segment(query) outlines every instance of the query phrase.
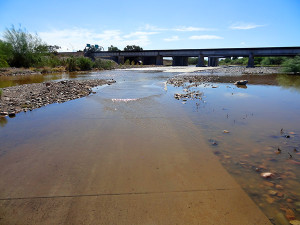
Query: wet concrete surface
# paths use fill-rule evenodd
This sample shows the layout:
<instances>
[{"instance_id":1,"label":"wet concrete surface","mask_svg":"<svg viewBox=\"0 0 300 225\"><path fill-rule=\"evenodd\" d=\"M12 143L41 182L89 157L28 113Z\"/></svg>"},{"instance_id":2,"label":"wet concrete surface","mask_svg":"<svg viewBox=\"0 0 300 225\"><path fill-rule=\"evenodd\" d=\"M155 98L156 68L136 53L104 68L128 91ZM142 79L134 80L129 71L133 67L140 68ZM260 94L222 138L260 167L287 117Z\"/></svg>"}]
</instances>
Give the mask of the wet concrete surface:
<instances>
[{"instance_id":1,"label":"wet concrete surface","mask_svg":"<svg viewBox=\"0 0 300 225\"><path fill-rule=\"evenodd\" d=\"M61 104L55 104L25 113L19 114L16 118L8 119L0 129L1 148L0 153L0 224L271 224L268 219L220 163L220 159L214 152L206 138L205 124L198 125L197 120L187 108L189 103L185 105L173 99L173 91L165 88L166 79L176 74L160 73L153 74L136 72L112 71L100 74L94 74L90 77L115 79L117 83L113 85L96 89L96 94Z\"/></svg>"}]
</instances>

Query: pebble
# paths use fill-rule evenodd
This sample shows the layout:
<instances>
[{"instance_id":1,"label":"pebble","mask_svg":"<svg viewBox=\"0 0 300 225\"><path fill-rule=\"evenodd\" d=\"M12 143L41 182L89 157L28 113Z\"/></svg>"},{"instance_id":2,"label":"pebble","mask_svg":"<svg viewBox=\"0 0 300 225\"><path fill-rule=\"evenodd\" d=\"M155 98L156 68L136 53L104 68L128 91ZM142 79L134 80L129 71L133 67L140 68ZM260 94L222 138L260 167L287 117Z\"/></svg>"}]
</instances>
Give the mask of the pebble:
<instances>
[{"instance_id":1,"label":"pebble","mask_svg":"<svg viewBox=\"0 0 300 225\"><path fill-rule=\"evenodd\" d=\"M266 199L267 202L271 204L275 201L275 199L268 196Z\"/></svg>"},{"instance_id":2,"label":"pebble","mask_svg":"<svg viewBox=\"0 0 300 225\"><path fill-rule=\"evenodd\" d=\"M274 188L281 190L283 189L283 186L278 184L274 186L276 187Z\"/></svg>"},{"instance_id":3,"label":"pebble","mask_svg":"<svg viewBox=\"0 0 300 225\"><path fill-rule=\"evenodd\" d=\"M285 215L288 220L294 220L295 219L295 215L293 211L294 210L288 209L287 208L286 213Z\"/></svg>"},{"instance_id":4,"label":"pebble","mask_svg":"<svg viewBox=\"0 0 300 225\"><path fill-rule=\"evenodd\" d=\"M283 197L284 195L284 193L280 192L278 192L277 195L279 197Z\"/></svg>"},{"instance_id":5,"label":"pebble","mask_svg":"<svg viewBox=\"0 0 300 225\"><path fill-rule=\"evenodd\" d=\"M265 173L261 173L261 177L266 178L271 178L273 175L273 173L269 172L263 172Z\"/></svg>"},{"instance_id":6,"label":"pebble","mask_svg":"<svg viewBox=\"0 0 300 225\"><path fill-rule=\"evenodd\" d=\"M269 190L268 193L268 194L273 196L277 195L277 191L273 190Z\"/></svg>"},{"instance_id":7,"label":"pebble","mask_svg":"<svg viewBox=\"0 0 300 225\"><path fill-rule=\"evenodd\" d=\"M273 183L266 181L264 181L263 184L269 187L273 187L275 185Z\"/></svg>"}]
</instances>

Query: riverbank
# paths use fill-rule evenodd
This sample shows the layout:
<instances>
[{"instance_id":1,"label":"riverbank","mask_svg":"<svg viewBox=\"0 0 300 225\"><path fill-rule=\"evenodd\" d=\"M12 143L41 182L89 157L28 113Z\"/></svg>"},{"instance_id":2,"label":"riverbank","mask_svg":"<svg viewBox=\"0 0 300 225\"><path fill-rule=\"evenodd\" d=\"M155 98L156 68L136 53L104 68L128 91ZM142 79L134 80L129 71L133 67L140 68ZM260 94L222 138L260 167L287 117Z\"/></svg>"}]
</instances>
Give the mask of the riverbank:
<instances>
[{"instance_id":1,"label":"riverbank","mask_svg":"<svg viewBox=\"0 0 300 225\"><path fill-rule=\"evenodd\" d=\"M187 73L200 72L204 75L205 73L216 74L226 74L226 75L230 74L234 75L251 74L276 74L281 73L281 67L263 67L247 68L243 66L228 66L210 67L206 67L186 66L154 66L150 68L124 68L130 70L149 71L153 71L172 72Z\"/></svg>"},{"instance_id":2,"label":"riverbank","mask_svg":"<svg viewBox=\"0 0 300 225\"><path fill-rule=\"evenodd\" d=\"M92 93L92 87L108 84L109 85L116 82L113 80L108 80L98 79L96 80L66 80L58 82L48 82L28 84L23 85L4 88L2 90L2 94L0 100L0 115L13 117L17 113L24 111L24 112L45 106L49 104L56 103L61 103L86 96Z\"/></svg>"}]
</instances>

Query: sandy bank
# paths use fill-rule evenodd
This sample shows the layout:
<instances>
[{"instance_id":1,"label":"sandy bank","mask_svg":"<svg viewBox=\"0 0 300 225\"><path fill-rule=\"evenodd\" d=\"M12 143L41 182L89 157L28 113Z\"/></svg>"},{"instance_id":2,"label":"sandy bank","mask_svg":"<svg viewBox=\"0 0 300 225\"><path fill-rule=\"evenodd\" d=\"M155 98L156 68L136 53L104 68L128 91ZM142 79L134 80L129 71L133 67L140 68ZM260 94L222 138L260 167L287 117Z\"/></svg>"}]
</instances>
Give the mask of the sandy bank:
<instances>
[{"instance_id":1,"label":"sandy bank","mask_svg":"<svg viewBox=\"0 0 300 225\"><path fill-rule=\"evenodd\" d=\"M166 67L162 67L140 68L128 68L124 70L143 71L156 71L169 72L190 73L194 73L196 72L203 73L228 74L240 75L243 74L269 74L280 73L280 67L263 67L247 68L243 66L230 66L210 67L206 67L180 66L170 66Z\"/></svg>"}]
</instances>

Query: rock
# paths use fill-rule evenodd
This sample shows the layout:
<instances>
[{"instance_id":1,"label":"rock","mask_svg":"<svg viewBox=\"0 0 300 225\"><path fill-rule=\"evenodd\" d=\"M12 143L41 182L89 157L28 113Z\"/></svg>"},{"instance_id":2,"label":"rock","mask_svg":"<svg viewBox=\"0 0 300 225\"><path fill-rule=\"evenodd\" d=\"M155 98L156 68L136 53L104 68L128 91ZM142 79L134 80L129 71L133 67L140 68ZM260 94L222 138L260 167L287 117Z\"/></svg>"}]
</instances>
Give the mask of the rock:
<instances>
[{"instance_id":1,"label":"rock","mask_svg":"<svg viewBox=\"0 0 300 225\"><path fill-rule=\"evenodd\" d=\"M241 81L237 81L233 84L238 85L245 85L249 82L246 80L239 80Z\"/></svg>"},{"instance_id":2,"label":"rock","mask_svg":"<svg viewBox=\"0 0 300 225\"><path fill-rule=\"evenodd\" d=\"M261 173L261 177L266 178L271 178L273 175L273 173L269 172L263 172L265 173Z\"/></svg>"},{"instance_id":3,"label":"rock","mask_svg":"<svg viewBox=\"0 0 300 225\"><path fill-rule=\"evenodd\" d=\"M268 196L266 199L267 202L271 204L275 201L275 199Z\"/></svg>"},{"instance_id":4,"label":"rock","mask_svg":"<svg viewBox=\"0 0 300 225\"><path fill-rule=\"evenodd\" d=\"M11 112L7 115L10 117L15 117L15 112Z\"/></svg>"},{"instance_id":5,"label":"rock","mask_svg":"<svg viewBox=\"0 0 300 225\"><path fill-rule=\"evenodd\" d=\"M292 220L288 222L292 225L300 225L300 221L298 220Z\"/></svg>"},{"instance_id":6,"label":"rock","mask_svg":"<svg viewBox=\"0 0 300 225\"><path fill-rule=\"evenodd\" d=\"M281 190L283 189L283 186L278 184L274 186L276 187L274 188Z\"/></svg>"},{"instance_id":7,"label":"rock","mask_svg":"<svg viewBox=\"0 0 300 225\"><path fill-rule=\"evenodd\" d=\"M7 116L8 114L8 112L0 112L0 115L3 116Z\"/></svg>"},{"instance_id":8,"label":"rock","mask_svg":"<svg viewBox=\"0 0 300 225\"><path fill-rule=\"evenodd\" d=\"M269 190L268 193L268 194L273 196L277 195L277 191L273 190Z\"/></svg>"},{"instance_id":9,"label":"rock","mask_svg":"<svg viewBox=\"0 0 300 225\"><path fill-rule=\"evenodd\" d=\"M264 181L263 184L269 187L273 187L275 185L273 183L266 181Z\"/></svg>"},{"instance_id":10,"label":"rock","mask_svg":"<svg viewBox=\"0 0 300 225\"><path fill-rule=\"evenodd\" d=\"M293 211L294 210L288 209L287 208L286 213L285 215L288 220L294 220L295 219L295 215Z\"/></svg>"},{"instance_id":11,"label":"rock","mask_svg":"<svg viewBox=\"0 0 300 225\"><path fill-rule=\"evenodd\" d=\"M279 197L283 197L284 195L284 193L282 192L278 192L277 195Z\"/></svg>"}]
</instances>

